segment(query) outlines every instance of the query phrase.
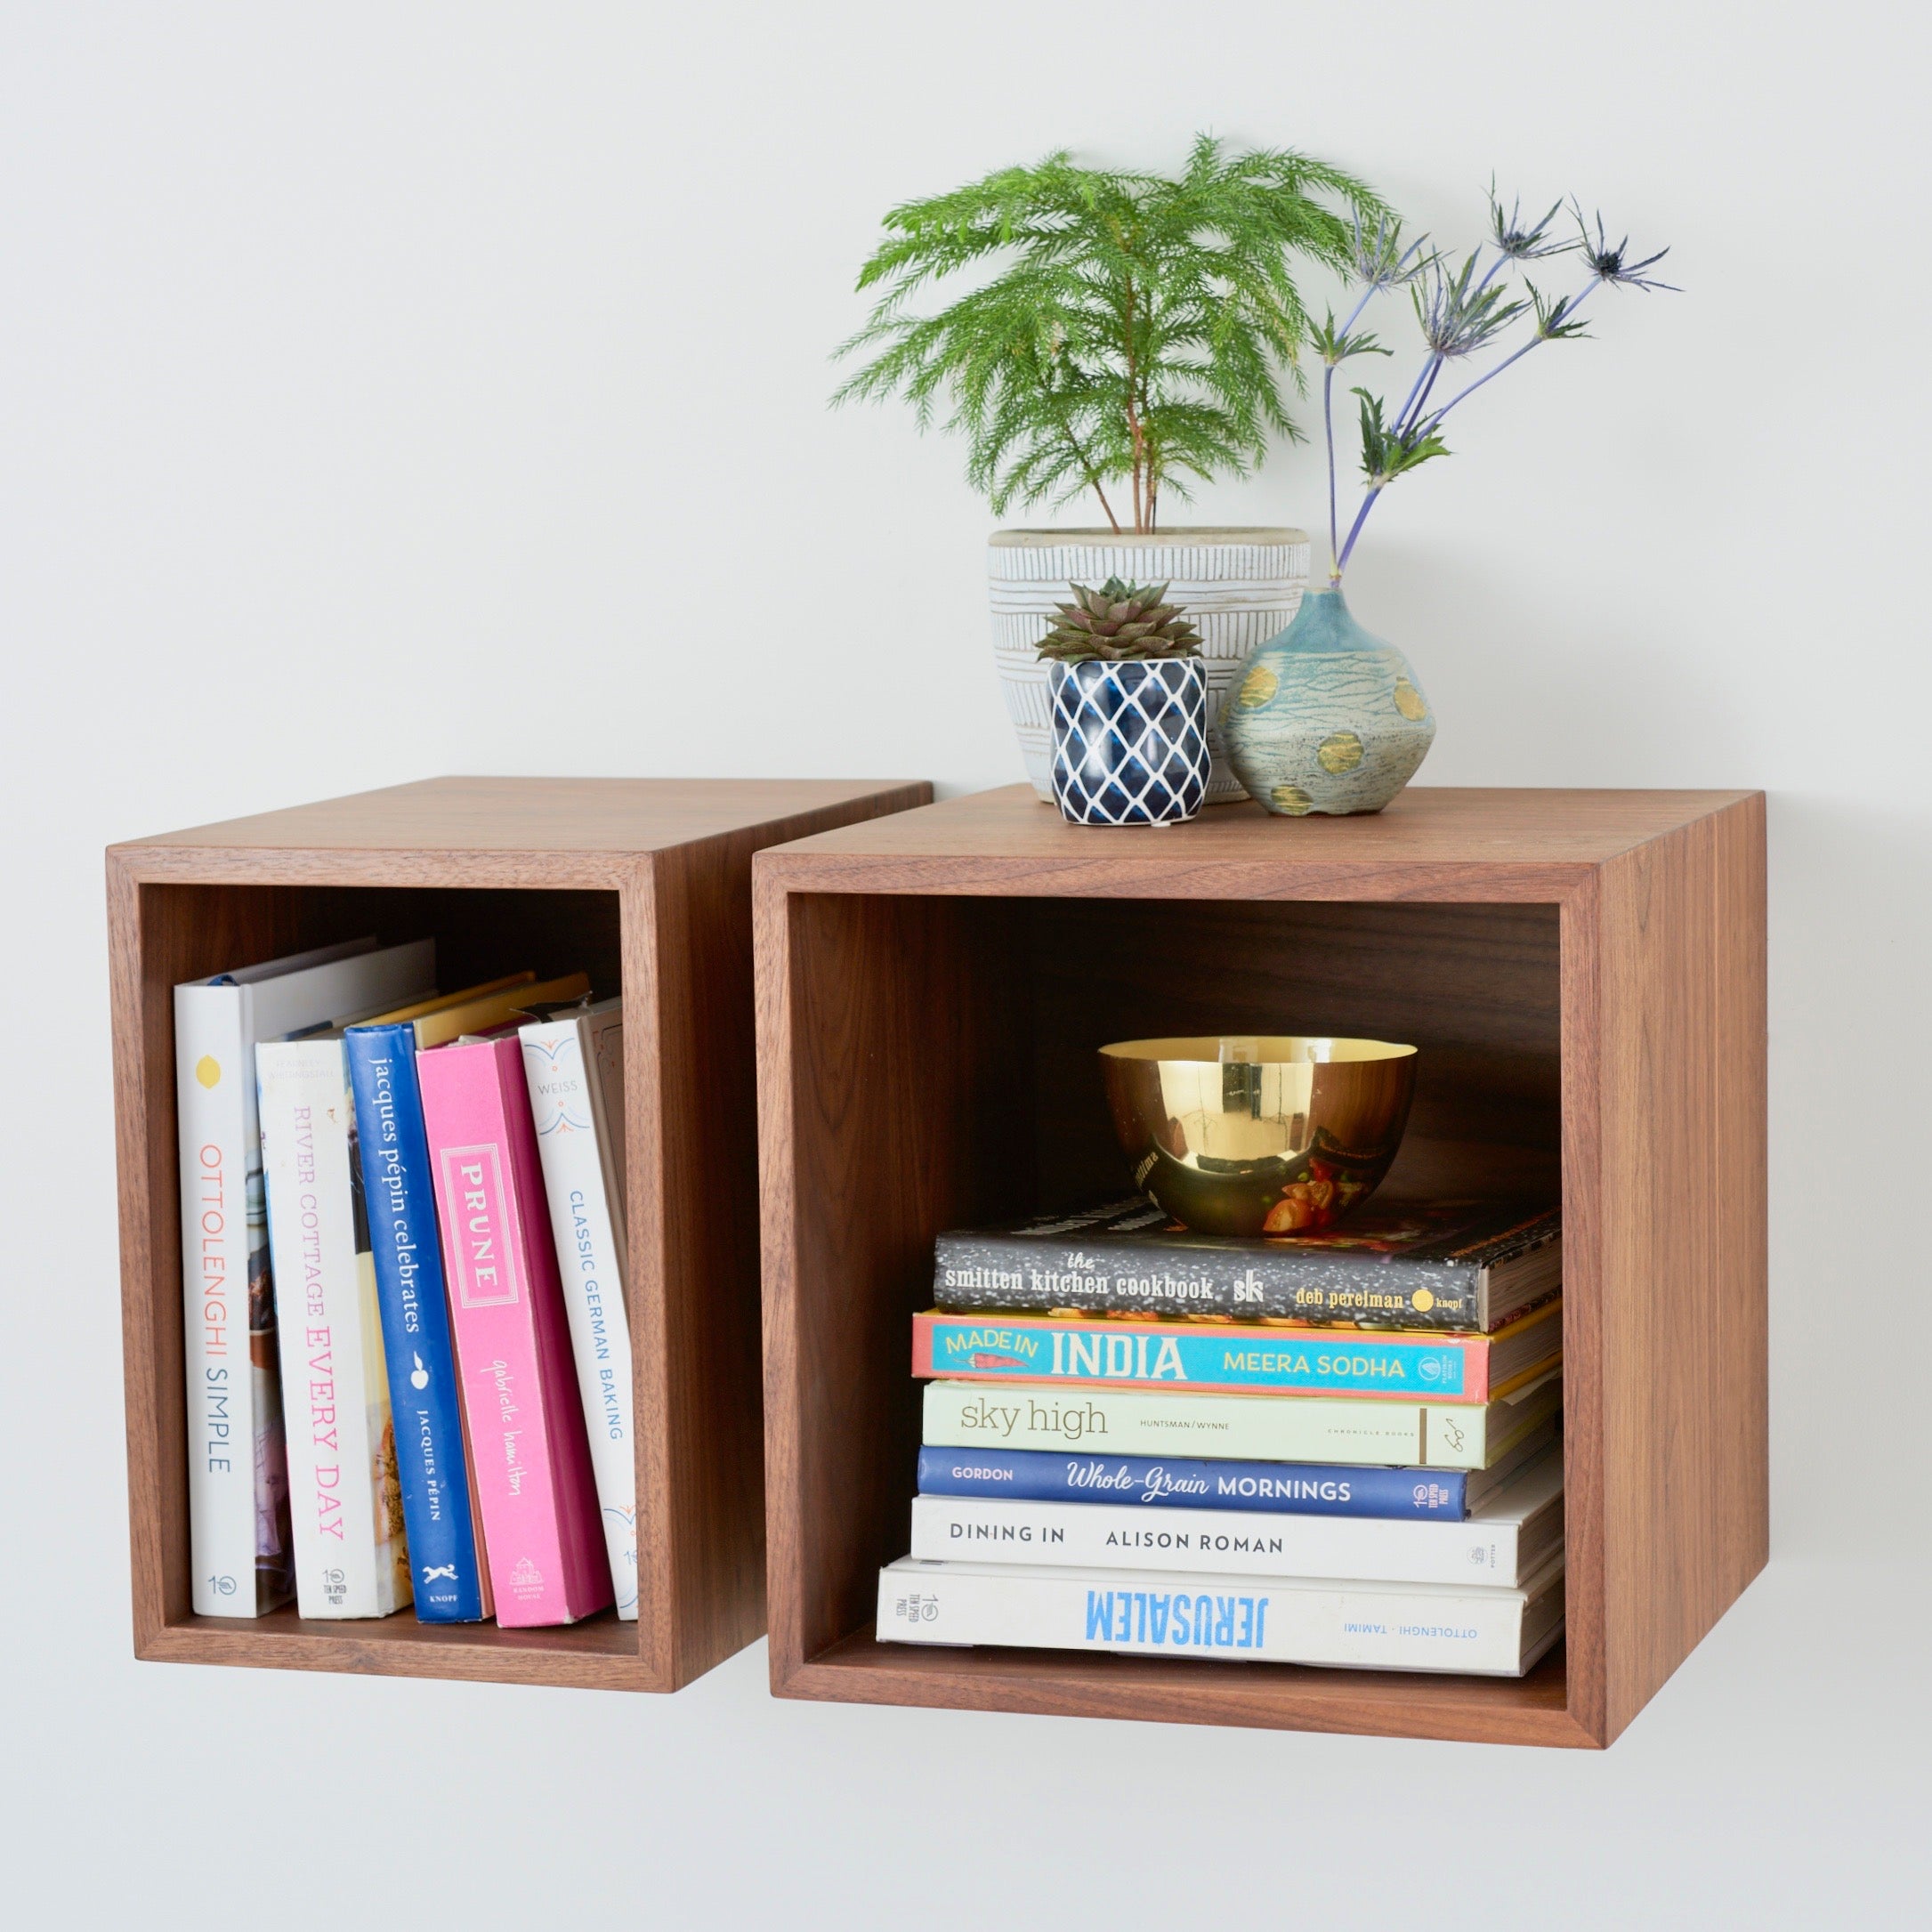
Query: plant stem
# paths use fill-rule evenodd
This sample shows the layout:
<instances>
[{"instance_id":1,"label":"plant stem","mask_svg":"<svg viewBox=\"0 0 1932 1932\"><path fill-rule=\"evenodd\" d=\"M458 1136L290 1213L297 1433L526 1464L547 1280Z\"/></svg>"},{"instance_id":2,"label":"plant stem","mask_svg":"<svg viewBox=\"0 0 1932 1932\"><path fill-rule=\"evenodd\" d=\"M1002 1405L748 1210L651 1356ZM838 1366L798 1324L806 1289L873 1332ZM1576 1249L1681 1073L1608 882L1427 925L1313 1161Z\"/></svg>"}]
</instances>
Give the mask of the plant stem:
<instances>
[{"instance_id":1,"label":"plant stem","mask_svg":"<svg viewBox=\"0 0 1932 1932\"><path fill-rule=\"evenodd\" d=\"M1338 574L1338 532L1334 432L1332 413L1332 391L1336 365L1330 361L1325 370L1323 386L1324 426L1327 455L1328 489L1330 532L1330 580Z\"/></svg>"},{"instance_id":2,"label":"plant stem","mask_svg":"<svg viewBox=\"0 0 1932 1932\"><path fill-rule=\"evenodd\" d=\"M1434 420L1437 424L1461 401L1548 338L1538 332L1530 340L1459 392L1435 413ZM1597 284L1594 277L1565 312L1566 316L1572 315Z\"/></svg>"},{"instance_id":3,"label":"plant stem","mask_svg":"<svg viewBox=\"0 0 1932 1932\"><path fill-rule=\"evenodd\" d=\"M1338 536L1335 445L1332 412L1332 392L1337 363L1330 360L1325 367L1323 384L1323 406L1330 532L1330 581L1339 579L1337 563ZM1378 284L1370 283L1346 319L1338 335L1345 341L1378 290ZM1407 263L1408 256L1422 245L1419 241L1403 255L1398 266Z\"/></svg>"},{"instance_id":4,"label":"plant stem","mask_svg":"<svg viewBox=\"0 0 1932 1932\"><path fill-rule=\"evenodd\" d=\"M1134 285L1130 275L1124 281L1123 319L1123 351L1126 367L1125 401L1132 447L1132 497L1136 534L1144 534L1149 528L1143 494L1144 436L1136 408L1137 370L1134 345Z\"/></svg>"},{"instance_id":5,"label":"plant stem","mask_svg":"<svg viewBox=\"0 0 1932 1932\"><path fill-rule=\"evenodd\" d=\"M1422 409L1445 363L1445 359L1437 355L1427 373L1426 381L1414 399L1411 410L1406 422L1398 424L1398 430L1404 431L1412 430L1420 418Z\"/></svg>"},{"instance_id":6,"label":"plant stem","mask_svg":"<svg viewBox=\"0 0 1932 1932\"><path fill-rule=\"evenodd\" d=\"M1113 532L1120 534L1120 524L1112 508L1100 481L1098 472L1087 455L1070 423L1063 416L1061 425L1062 431L1084 473L1090 487L1094 488Z\"/></svg>"},{"instance_id":7,"label":"plant stem","mask_svg":"<svg viewBox=\"0 0 1932 1932\"><path fill-rule=\"evenodd\" d=\"M1394 420L1394 426L1398 432L1404 425L1411 410L1425 390L1425 384L1432 379L1443 359L1437 352L1431 352L1416 378L1409 395Z\"/></svg>"},{"instance_id":8,"label":"plant stem","mask_svg":"<svg viewBox=\"0 0 1932 1932\"><path fill-rule=\"evenodd\" d=\"M1384 485L1377 482L1370 487L1352 526L1346 543L1331 568L1331 586L1338 588L1344 570L1367 518Z\"/></svg>"},{"instance_id":9,"label":"plant stem","mask_svg":"<svg viewBox=\"0 0 1932 1932\"><path fill-rule=\"evenodd\" d=\"M1534 336L1480 377L1467 385L1435 413L1433 421L1438 424L1458 404L1539 345L1545 338L1539 335Z\"/></svg>"}]
</instances>

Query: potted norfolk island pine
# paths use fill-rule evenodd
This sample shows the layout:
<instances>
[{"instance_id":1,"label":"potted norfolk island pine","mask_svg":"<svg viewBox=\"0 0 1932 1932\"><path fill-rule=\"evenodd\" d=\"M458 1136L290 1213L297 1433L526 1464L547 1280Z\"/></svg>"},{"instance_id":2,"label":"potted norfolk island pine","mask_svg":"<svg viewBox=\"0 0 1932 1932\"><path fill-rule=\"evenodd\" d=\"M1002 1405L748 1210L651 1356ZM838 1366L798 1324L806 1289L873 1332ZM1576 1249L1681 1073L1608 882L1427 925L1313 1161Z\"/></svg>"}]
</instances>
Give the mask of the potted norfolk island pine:
<instances>
[{"instance_id":1,"label":"potted norfolk island pine","mask_svg":"<svg viewBox=\"0 0 1932 1932\"><path fill-rule=\"evenodd\" d=\"M1042 799L1054 799L1052 694L1040 647L1080 586L1160 586L1196 626L1212 768L1205 794L1209 804L1244 796L1220 748L1219 712L1243 660L1293 618L1308 574L1308 538L1298 529L1187 528L1167 520L1200 481L1251 473L1275 437L1299 439L1281 392L1303 392L1300 352L1312 331L1293 274L1298 263L1346 273L1354 235L1389 212L1365 184L1324 163L1283 150L1237 155L1201 135L1177 176L1077 166L1065 152L891 211L887 237L862 270L858 287L881 291L869 321L838 352L870 354L834 400L904 396L924 429L937 416L967 440L969 479L996 512L1091 500L1104 521L1082 529L997 530L988 552L996 660L1031 780ZM934 314L910 312L926 285L958 274L971 286Z\"/></svg>"}]
</instances>

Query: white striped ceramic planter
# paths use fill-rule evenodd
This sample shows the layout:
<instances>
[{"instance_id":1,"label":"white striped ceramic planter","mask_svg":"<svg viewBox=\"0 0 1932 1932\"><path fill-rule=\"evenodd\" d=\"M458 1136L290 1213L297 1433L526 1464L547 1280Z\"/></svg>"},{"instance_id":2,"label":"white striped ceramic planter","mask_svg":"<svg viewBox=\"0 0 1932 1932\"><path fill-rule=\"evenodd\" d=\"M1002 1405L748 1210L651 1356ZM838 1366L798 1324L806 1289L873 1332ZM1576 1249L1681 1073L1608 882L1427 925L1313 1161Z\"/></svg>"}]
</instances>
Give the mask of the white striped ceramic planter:
<instances>
[{"instance_id":1,"label":"white striped ceramic planter","mask_svg":"<svg viewBox=\"0 0 1932 1932\"><path fill-rule=\"evenodd\" d=\"M1220 713L1240 668L1253 651L1290 622L1300 602L1309 564L1309 540L1299 529L1201 529L1137 536L1098 529L998 530L990 539L989 567L994 652L1006 700L1034 789L1050 803L1052 754L1047 667L1036 653L1075 582L1097 586L1112 575L1145 585L1168 584L1170 599L1182 606L1201 633L1208 683L1209 734L1213 763L1207 803L1236 801L1246 795L1225 758L1219 734Z\"/></svg>"}]
</instances>

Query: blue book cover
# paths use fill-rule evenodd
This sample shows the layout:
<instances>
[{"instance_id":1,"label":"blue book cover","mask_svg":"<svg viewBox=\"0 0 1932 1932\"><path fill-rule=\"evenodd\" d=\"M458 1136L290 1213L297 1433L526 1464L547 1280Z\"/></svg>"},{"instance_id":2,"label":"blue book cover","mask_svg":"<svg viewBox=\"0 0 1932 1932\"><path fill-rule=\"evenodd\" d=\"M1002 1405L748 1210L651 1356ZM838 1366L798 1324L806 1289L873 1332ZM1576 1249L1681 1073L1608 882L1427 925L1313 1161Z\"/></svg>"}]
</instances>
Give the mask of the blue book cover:
<instances>
[{"instance_id":1,"label":"blue book cover","mask_svg":"<svg viewBox=\"0 0 1932 1932\"><path fill-rule=\"evenodd\" d=\"M1467 1475L1461 1471L1094 1455L1071 1452L927 1447L920 1450L917 1479L921 1494L1101 1503L1144 1503L1204 1508L1407 1520L1462 1520L1467 1513Z\"/></svg>"},{"instance_id":2,"label":"blue book cover","mask_svg":"<svg viewBox=\"0 0 1932 1932\"><path fill-rule=\"evenodd\" d=\"M415 1063L415 1029L400 1023L348 1029L344 1035L353 1099L355 1131L394 1425L396 1455L418 1620L426 1622L474 1622L490 1615L470 1483L430 1161Z\"/></svg>"},{"instance_id":3,"label":"blue book cover","mask_svg":"<svg viewBox=\"0 0 1932 1932\"><path fill-rule=\"evenodd\" d=\"M1193 1324L1005 1314L988 1317L925 1312L913 1318L913 1372L916 1377L1106 1381L1123 1386L1191 1387L1241 1393L1329 1393L1435 1402L1485 1402L1502 1391L1491 1386L1491 1364L1506 1351L1512 1368L1525 1354L1537 1365L1557 1352L1560 1305L1554 1304L1496 1335L1425 1335L1233 1323Z\"/></svg>"}]
</instances>

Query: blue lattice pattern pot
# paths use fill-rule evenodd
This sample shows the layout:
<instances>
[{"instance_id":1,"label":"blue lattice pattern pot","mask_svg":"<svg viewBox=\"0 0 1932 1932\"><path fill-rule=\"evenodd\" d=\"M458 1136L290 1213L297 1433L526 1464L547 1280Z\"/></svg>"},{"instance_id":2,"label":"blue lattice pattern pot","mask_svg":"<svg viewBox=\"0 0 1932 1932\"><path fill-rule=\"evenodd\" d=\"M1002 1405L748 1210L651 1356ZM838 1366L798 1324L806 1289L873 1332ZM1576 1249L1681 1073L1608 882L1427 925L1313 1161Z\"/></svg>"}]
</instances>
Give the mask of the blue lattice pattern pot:
<instances>
[{"instance_id":1,"label":"blue lattice pattern pot","mask_svg":"<svg viewBox=\"0 0 1932 1932\"><path fill-rule=\"evenodd\" d=\"M1180 822L1196 816L1207 795L1211 761L1208 738L1206 667L1199 657L1049 663L1052 794L1067 820L1082 825L1153 825Z\"/></svg>"}]
</instances>

